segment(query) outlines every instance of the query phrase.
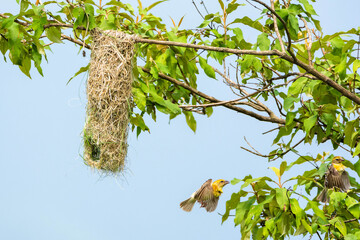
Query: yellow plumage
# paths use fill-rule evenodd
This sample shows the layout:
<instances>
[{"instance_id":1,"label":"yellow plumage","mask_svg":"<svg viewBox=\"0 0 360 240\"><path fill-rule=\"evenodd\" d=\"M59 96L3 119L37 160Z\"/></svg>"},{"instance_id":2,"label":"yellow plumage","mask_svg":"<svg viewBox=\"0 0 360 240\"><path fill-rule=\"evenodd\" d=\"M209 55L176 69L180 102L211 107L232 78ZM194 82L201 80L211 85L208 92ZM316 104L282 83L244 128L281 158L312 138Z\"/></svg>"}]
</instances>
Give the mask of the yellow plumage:
<instances>
[{"instance_id":1,"label":"yellow plumage","mask_svg":"<svg viewBox=\"0 0 360 240\"><path fill-rule=\"evenodd\" d=\"M190 212L194 206L195 202L199 202L202 208L203 207L207 210L205 211L211 212L215 210L217 206L218 202L220 196L223 192L222 188L229 183L229 182L222 179L217 180L213 182L212 183L212 179L208 179L199 189L192 194L190 198L180 203L180 208L181 208L185 211Z\"/></svg>"},{"instance_id":2,"label":"yellow plumage","mask_svg":"<svg viewBox=\"0 0 360 240\"><path fill-rule=\"evenodd\" d=\"M324 188L319 195L318 194L317 200L325 203L329 202L329 197L327 193L328 189L332 188L344 192L348 191L350 188L350 182L348 173L345 171L346 167L341 163L345 160L341 157L337 156L332 159L332 162L328 168L328 170L325 175Z\"/></svg>"}]
</instances>

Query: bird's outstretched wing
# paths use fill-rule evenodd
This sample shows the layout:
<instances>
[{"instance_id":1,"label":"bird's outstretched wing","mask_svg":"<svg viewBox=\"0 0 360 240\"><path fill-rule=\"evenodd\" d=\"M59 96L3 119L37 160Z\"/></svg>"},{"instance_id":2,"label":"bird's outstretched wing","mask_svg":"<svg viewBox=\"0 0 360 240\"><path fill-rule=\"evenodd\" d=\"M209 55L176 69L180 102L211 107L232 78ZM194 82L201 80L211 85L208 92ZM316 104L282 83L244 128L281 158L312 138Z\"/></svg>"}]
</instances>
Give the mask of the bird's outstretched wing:
<instances>
[{"instance_id":1,"label":"bird's outstretched wing","mask_svg":"<svg viewBox=\"0 0 360 240\"><path fill-rule=\"evenodd\" d=\"M341 190L346 191L350 189L351 185L350 184L349 175L345 170L341 175L342 180L344 187L345 188Z\"/></svg>"},{"instance_id":2,"label":"bird's outstretched wing","mask_svg":"<svg viewBox=\"0 0 360 240\"><path fill-rule=\"evenodd\" d=\"M217 208L219 197L214 197L213 200L209 201L206 201L205 206L206 204L205 208L207 212L212 212Z\"/></svg>"},{"instance_id":3,"label":"bird's outstretched wing","mask_svg":"<svg viewBox=\"0 0 360 240\"><path fill-rule=\"evenodd\" d=\"M349 177L348 173L345 171L344 171L341 173L339 173L331 164L326 174L325 185L325 187L329 188L333 188L334 187L338 188L342 191L346 191L349 190L350 186Z\"/></svg>"},{"instance_id":4,"label":"bird's outstretched wing","mask_svg":"<svg viewBox=\"0 0 360 240\"><path fill-rule=\"evenodd\" d=\"M213 198L214 197L213 193L213 189L211 185L212 181L212 179L208 179L195 193L195 194L194 198L198 200L200 202L207 201Z\"/></svg>"},{"instance_id":5,"label":"bird's outstretched wing","mask_svg":"<svg viewBox=\"0 0 360 240\"><path fill-rule=\"evenodd\" d=\"M203 184L199 190L195 192L195 199L202 205L200 206L205 208L207 212L213 212L216 208L218 203L219 197L215 197L213 188L211 184L212 184L212 179L209 179Z\"/></svg>"}]
</instances>

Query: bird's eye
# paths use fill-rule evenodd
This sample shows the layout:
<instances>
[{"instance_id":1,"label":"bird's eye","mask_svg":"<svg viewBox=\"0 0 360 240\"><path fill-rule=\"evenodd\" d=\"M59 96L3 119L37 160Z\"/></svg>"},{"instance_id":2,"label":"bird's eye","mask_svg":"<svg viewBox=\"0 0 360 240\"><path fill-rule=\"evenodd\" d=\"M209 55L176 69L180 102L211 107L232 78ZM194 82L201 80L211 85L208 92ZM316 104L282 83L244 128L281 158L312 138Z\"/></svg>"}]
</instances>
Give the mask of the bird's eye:
<instances>
[{"instance_id":1,"label":"bird's eye","mask_svg":"<svg viewBox=\"0 0 360 240\"><path fill-rule=\"evenodd\" d=\"M222 184L224 181L221 181Z\"/></svg>"}]
</instances>

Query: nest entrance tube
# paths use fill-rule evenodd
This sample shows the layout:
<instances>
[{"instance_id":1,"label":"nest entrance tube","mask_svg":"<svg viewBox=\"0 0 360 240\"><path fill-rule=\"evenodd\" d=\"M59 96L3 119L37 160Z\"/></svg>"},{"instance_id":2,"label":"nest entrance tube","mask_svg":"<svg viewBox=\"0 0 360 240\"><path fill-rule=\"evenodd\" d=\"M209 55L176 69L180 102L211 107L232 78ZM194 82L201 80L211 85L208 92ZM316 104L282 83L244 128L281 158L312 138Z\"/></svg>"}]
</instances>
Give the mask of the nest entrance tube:
<instances>
[{"instance_id":1,"label":"nest entrance tube","mask_svg":"<svg viewBox=\"0 0 360 240\"><path fill-rule=\"evenodd\" d=\"M132 83L133 79L132 70L132 61L134 49L134 38L130 35L117 31L110 30L106 31L92 30L93 43L91 47L91 58L89 72L89 76L87 82L87 101L86 121L84 129L84 159L85 163L92 167L103 171L107 173L117 173L124 170L126 156L128 147L127 140L129 121L129 113L132 102Z\"/></svg>"}]
</instances>

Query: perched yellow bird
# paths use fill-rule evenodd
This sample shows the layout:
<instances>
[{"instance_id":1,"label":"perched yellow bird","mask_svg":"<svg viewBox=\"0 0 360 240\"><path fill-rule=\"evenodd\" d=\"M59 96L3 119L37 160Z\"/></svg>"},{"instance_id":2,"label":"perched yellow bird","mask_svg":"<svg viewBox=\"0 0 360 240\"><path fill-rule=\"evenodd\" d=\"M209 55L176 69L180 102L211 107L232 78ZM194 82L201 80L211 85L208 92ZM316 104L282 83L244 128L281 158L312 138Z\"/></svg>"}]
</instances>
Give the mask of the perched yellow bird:
<instances>
[{"instance_id":1,"label":"perched yellow bird","mask_svg":"<svg viewBox=\"0 0 360 240\"><path fill-rule=\"evenodd\" d=\"M344 192L348 191L350 188L350 182L348 173L345 170L346 167L341 163L345 160L341 156L337 156L332 159L332 162L328 168L328 169L325 175L324 188L317 198L317 200L325 203L329 202L329 198L327 193L328 189L332 188L336 188Z\"/></svg>"},{"instance_id":2,"label":"perched yellow bird","mask_svg":"<svg viewBox=\"0 0 360 240\"><path fill-rule=\"evenodd\" d=\"M199 207L203 207L205 208L207 212L212 212L216 209L218 202L220 196L223 192L222 188L230 182L222 179L217 180L213 182L212 183L212 179L208 179L199 189L192 194L190 198L180 203L180 208L187 212L191 211L196 201L200 203L202 205Z\"/></svg>"}]
</instances>

